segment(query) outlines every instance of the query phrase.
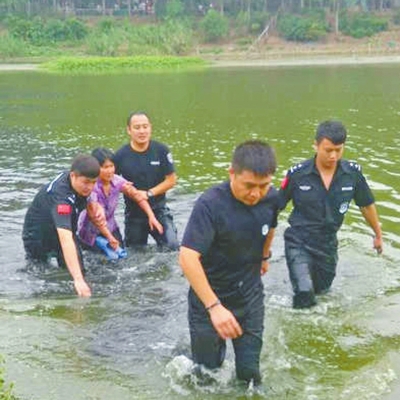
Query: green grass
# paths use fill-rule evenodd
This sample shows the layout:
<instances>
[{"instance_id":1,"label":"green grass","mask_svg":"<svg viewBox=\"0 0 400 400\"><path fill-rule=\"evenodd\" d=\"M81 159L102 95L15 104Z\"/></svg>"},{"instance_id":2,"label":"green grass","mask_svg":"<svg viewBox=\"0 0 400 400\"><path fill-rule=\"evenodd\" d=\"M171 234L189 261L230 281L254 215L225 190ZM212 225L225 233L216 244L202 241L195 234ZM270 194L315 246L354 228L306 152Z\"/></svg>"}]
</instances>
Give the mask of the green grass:
<instances>
[{"instance_id":1,"label":"green grass","mask_svg":"<svg viewBox=\"0 0 400 400\"><path fill-rule=\"evenodd\" d=\"M4 373L4 369L3 365L4 361L1 355L0 356L0 400L16 400L15 396L12 394L13 384L7 385L5 383L3 375Z\"/></svg>"},{"instance_id":2,"label":"green grass","mask_svg":"<svg viewBox=\"0 0 400 400\"><path fill-rule=\"evenodd\" d=\"M148 72L171 71L178 71L202 68L206 67L206 62L200 58L196 57L153 56L137 56L133 57L67 57L61 58L41 64L41 68L51 72L66 74L93 74L131 72Z\"/></svg>"}]
</instances>

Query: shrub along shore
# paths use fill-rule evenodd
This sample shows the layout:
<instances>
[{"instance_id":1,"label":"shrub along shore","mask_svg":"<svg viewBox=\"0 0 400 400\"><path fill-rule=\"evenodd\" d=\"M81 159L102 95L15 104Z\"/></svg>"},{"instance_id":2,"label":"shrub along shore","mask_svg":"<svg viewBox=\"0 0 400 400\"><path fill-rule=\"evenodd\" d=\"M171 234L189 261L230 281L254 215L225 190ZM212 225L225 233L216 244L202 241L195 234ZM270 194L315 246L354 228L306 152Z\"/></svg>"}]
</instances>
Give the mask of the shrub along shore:
<instances>
[{"instance_id":1,"label":"shrub along shore","mask_svg":"<svg viewBox=\"0 0 400 400\"><path fill-rule=\"evenodd\" d=\"M177 70L207 65L203 60L268 60L280 58L301 58L312 56L359 55L382 56L400 54L400 10L383 13L352 13L347 10L340 14L340 19L332 18L332 12L313 9L289 13L275 13L258 10L226 10L224 16L212 8L200 15L190 15L181 0L172 0L167 3L181 4L179 8L167 10L164 15L126 18L105 16L81 18L75 16L39 15L24 16L20 14L11 14L0 17L0 62L39 62L50 61L43 67L50 71L82 73L84 71L94 73L118 71Z\"/></svg>"},{"instance_id":2,"label":"shrub along shore","mask_svg":"<svg viewBox=\"0 0 400 400\"><path fill-rule=\"evenodd\" d=\"M40 68L51 72L67 74L84 74L88 73L93 74L129 72L136 72L149 71L153 72L166 71L177 71L204 68L207 63L203 59L196 57L153 56L138 56L136 57L65 57L46 62L40 65Z\"/></svg>"}]
</instances>

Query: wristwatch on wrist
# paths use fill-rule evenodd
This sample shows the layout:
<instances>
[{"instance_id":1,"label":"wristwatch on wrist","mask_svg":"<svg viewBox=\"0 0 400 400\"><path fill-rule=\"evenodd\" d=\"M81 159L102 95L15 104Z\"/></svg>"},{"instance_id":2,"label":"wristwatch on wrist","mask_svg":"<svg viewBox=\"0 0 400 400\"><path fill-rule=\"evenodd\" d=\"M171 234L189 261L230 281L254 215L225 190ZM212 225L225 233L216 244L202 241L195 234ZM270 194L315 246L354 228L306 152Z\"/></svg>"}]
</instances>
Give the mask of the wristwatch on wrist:
<instances>
[{"instance_id":1,"label":"wristwatch on wrist","mask_svg":"<svg viewBox=\"0 0 400 400\"><path fill-rule=\"evenodd\" d=\"M148 191L147 189L147 195L149 199L153 197L154 197L154 193L149 189Z\"/></svg>"}]
</instances>

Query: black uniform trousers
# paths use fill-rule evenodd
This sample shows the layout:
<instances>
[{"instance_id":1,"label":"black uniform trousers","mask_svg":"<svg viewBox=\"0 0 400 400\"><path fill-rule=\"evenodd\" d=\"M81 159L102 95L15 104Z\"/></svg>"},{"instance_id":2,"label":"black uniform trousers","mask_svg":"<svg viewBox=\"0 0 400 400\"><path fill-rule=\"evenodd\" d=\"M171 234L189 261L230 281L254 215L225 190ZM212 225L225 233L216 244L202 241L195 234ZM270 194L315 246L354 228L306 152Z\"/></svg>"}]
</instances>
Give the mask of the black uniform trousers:
<instances>
[{"instance_id":1,"label":"black uniform trousers","mask_svg":"<svg viewBox=\"0 0 400 400\"><path fill-rule=\"evenodd\" d=\"M261 384L260 361L260 355L263 342L264 318L264 297L263 286L261 282L245 291L239 287L235 293L226 298L220 297L222 304L232 312L243 330L242 336L232 340L235 354L235 365L237 378L248 383L252 380L255 385ZM190 288L188 298L188 314L192 353L193 361L210 369L220 368L225 358L226 348L226 341L219 336L213 326L208 313L202 303Z\"/></svg>"},{"instance_id":2,"label":"black uniform trousers","mask_svg":"<svg viewBox=\"0 0 400 400\"><path fill-rule=\"evenodd\" d=\"M167 206L166 206L152 210L154 211L155 216L163 227L164 231L162 235L156 230L151 231L148 223L148 219L146 215L140 216L132 215L126 210L125 217L125 242L126 246L143 246L147 244L149 234L154 238L158 246L163 249L176 250L179 248L179 244L177 236L177 230L173 220L172 214Z\"/></svg>"},{"instance_id":3,"label":"black uniform trousers","mask_svg":"<svg viewBox=\"0 0 400 400\"><path fill-rule=\"evenodd\" d=\"M48 262L50 257L56 257L59 267L66 268L66 264L57 234L55 234L56 236L51 235L51 237L42 237L37 233L24 229L23 234L23 242L27 260L44 263ZM79 240L76 235L73 235L74 242L77 250L78 258L82 271L84 272L84 266L82 252L79 244Z\"/></svg>"},{"instance_id":4,"label":"black uniform trousers","mask_svg":"<svg viewBox=\"0 0 400 400\"><path fill-rule=\"evenodd\" d=\"M285 254L291 282L294 294L293 299L293 308L308 308L316 304L315 294L322 294L328 291L336 275L336 267L338 259L337 252L337 247L334 245L329 253L314 251L301 244L297 244L291 243L285 240Z\"/></svg>"}]
</instances>

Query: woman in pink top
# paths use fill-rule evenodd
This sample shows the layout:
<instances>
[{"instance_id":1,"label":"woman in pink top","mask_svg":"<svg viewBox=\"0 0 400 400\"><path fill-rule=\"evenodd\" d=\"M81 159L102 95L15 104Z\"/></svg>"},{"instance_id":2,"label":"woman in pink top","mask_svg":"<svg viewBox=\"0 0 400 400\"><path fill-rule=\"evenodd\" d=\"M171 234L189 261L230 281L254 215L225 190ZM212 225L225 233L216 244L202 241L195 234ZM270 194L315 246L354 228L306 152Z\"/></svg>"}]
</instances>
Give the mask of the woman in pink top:
<instances>
[{"instance_id":1,"label":"woman in pink top","mask_svg":"<svg viewBox=\"0 0 400 400\"><path fill-rule=\"evenodd\" d=\"M163 227L155 217L153 212L148 202L133 185L122 177L115 174L115 167L113 161L113 152L104 148L98 148L92 151L92 155L99 161L100 167L100 174L92 192L91 197L92 201L98 203L104 208L105 218L105 225L101 234L99 230L91 221L91 209L89 208L81 213L78 223L78 233L80 239L86 247L91 248L99 247L105 250L100 244L106 240L111 248L116 251L123 242L121 234L115 218L115 212L118 202L120 192L136 201L143 210L148 215L150 230L156 229L161 235L163 232Z\"/></svg>"}]
</instances>

